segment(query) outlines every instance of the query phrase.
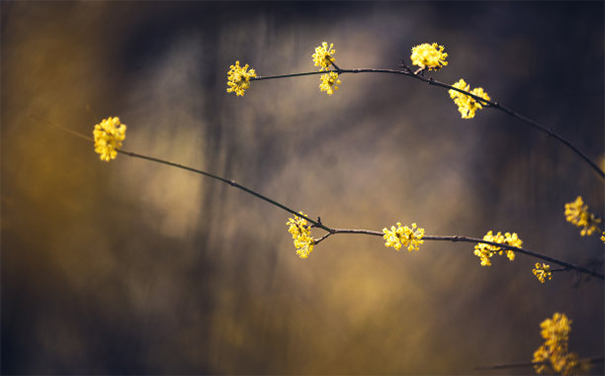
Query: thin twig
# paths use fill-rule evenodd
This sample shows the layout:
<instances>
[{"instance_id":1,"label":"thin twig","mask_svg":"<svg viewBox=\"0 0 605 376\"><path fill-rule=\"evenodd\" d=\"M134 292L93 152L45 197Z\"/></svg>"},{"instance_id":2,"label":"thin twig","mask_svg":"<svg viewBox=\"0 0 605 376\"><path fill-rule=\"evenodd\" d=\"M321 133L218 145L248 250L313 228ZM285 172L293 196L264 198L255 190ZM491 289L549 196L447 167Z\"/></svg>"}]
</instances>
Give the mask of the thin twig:
<instances>
[{"instance_id":1,"label":"thin twig","mask_svg":"<svg viewBox=\"0 0 605 376\"><path fill-rule=\"evenodd\" d=\"M433 241L446 241L457 242L480 243L487 244L507 249L539 259L553 263L562 266L566 269L572 269L593 276L602 280L605 280L605 276L584 267L566 262L540 253L521 248L477 238L462 236L443 236L427 235L422 237L422 240ZM314 241L316 245L331 235L340 234L359 234L384 237L384 233L382 232L362 229L342 229L332 228L328 233L319 238Z\"/></svg>"},{"instance_id":2,"label":"thin twig","mask_svg":"<svg viewBox=\"0 0 605 376\"><path fill-rule=\"evenodd\" d=\"M478 371L485 370L496 370L501 369L520 368L531 367L537 365L543 365L549 363L546 361L541 362L534 362L516 363L499 365L476 367L472 369ZM578 359L578 363L602 363L605 361L605 357L600 356L598 357L593 357Z\"/></svg>"},{"instance_id":3,"label":"thin twig","mask_svg":"<svg viewBox=\"0 0 605 376\"><path fill-rule=\"evenodd\" d=\"M315 227L323 229L327 233L313 242L317 244L334 234L360 234L374 236L383 236L383 232L361 229L345 229L331 228L323 224L319 219L315 220L284 205L236 182L208 172L173 162L124 150L117 150L117 152L128 156L158 163L196 173L223 182L265 201L277 207L298 217L305 219ZM438 241L445 241L479 243L484 243L511 250L553 263L557 264L566 268L571 269L594 276L605 281L605 276L578 265L571 264L539 253L520 248L476 238L461 236L437 236L427 235L422 238L423 240ZM81 138L94 143L93 139L79 133L57 125L45 119L39 119Z\"/></svg>"},{"instance_id":4,"label":"thin twig","mask_svg":"<svg viewBox=\"0 0 605 376\"><path fill-rule=\"evenodd\" d=\"M221 181L252 195L270 203L271 204L280 208L294 215L305 219L316 227L323 229L326 231L330 231L330 229L321 223L295 211L294 210L271 199L230 179L226 179L222 177L197 169L173 162L124 150L116 150L120 153L127 155L131 157L143 159L189 171Z\"/></svg>"},{"instance_id":5,"label":"thin twig","mask_svg":"<svg viewBox=\"0 0 605 376\"><path fill-rule=\"evenodd\" d=\"M331 235L338 234L359 234L375 236L383 236L383 232L360 229L345 229L331 228L325 225L319 220L314 220L305 215L299 213L290 208L267 197L230 179L226 179L217 175L176 163L124 150L118 150L118 152L132 157L146 160L178 168L196 173L221 181L263 200L296 216L305 219L315 227L323 229L328 233L313 242L317 244L324 240ZM422 240L480 243L488 244L511 250L553 263L591 275L600 279L605 280L605 276L578 265L571 264L539 253L520 248L476 238L461 236L423 236Z\"/></svg>"},{"instance_id":6,"label":"thin twig","mask_svg":"<svg viewBox=\"0 0 605 376\"><path fill-rule=\"evenodd\" d=\"M496 102L490 101L469 92L444 83L436 80L431 77L426 79L422 74L425 70L419 70L415 72L411 72L409 68L404 66L403 69L380 69L370 68L348 69L343 69L332 63L335 68L333 71L339 74L344 74L349 73L353 74L362 73L380 73L397 74L412 77L431 85L441 87L450 90L454 90L469 96L489 108L497 109L532 126L536 129L545 133L563 144L580 157L603 178L605 179L605 172L593 161L579 149L564 138L556 133L550 128L543 126L535 121L524 116ZM315 71L309 72L268 76L259 76L250 79L252 80L261 80L302 76L311 75L323 74L330 71Z\"/></svg>"},{"instance_id":7,"label":"thin twig","mask_svg":"<svg viewBox=\"0 0 605 376\"><path fill-rule=\"evenodd\" d=\"M86 140L90 142L94 142L93 138L84 135L80 133L54 123L48 120L41 118L38 117L34 115L30 115L30 117L44 122L71 134L82 139Z\"/></svg>"}]
</instances>

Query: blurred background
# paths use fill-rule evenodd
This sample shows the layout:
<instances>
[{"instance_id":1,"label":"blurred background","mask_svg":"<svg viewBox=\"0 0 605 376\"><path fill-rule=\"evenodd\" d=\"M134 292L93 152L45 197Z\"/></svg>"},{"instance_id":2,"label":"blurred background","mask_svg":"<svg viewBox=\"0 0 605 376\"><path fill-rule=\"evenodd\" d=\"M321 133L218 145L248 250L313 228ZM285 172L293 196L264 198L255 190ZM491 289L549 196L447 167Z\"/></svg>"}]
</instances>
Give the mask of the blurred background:
<instances>
[{"instance_id":1,"label":"blurred background","mask_svg":"<svg viewBox=\"0 0 605 376\"><path fill-rule=\"evenodd\" d=\"M342 75L340 89L330 97L319 91L319 76L253 82L243 98L226 93L226 73L236 59L264 75L314 71L311 55L324 40L335 45L337 63L343 68L396 68L416 44L437 42L447 47L449 65L430 76L450 84L463 77L472 87L483 87L493 99L555 130L596 161L604 155L604 2L104 2L3 2L1 6L1 324L2 374L496 374L533 374L530 368L475 372L474 367L530 361L541 342L539 323L559 311L573 320L569 349L584 358L604 353L604 283L572 273L557 273L543 285L530 273L536 260L519 254L514 262L495 256L492 267L481 267L470 243L426 242L417 253L397 252L377 237L337 235L319 244L307 260L297 258L286 224L289 214L227 185L185 171L121 155L111 163L100 162L90 143L53 126L49 122L89 136L100 119L117 115L128 127L124 149L181 163L233 179L333 227L379 230L397 223L418 223L428 234L482 237L488 230L518 232L526 248L603 271L603 244L597 235L581 238L579 229L564 221L563 206L581 194L593 213L605 214L604 181L579 158L553 139L500 112L483 109L473 120L463 120L446 91L403 76L375 74ZM602 375L602 363L591 371Z\"/></svg>"}]
</instances>

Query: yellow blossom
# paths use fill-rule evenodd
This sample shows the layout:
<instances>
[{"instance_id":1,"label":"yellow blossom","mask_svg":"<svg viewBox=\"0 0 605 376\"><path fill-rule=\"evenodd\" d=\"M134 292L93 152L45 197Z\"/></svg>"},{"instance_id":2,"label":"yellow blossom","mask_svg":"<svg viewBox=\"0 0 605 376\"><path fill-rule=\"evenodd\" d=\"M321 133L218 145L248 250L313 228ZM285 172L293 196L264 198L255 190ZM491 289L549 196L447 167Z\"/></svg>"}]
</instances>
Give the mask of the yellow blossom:
<instances>
[{"instance_id":1,"label":"yellow blossom","mask_svg":"<svg viewBox=\"0 0 605 376\"><path fill-rule=\"evenodd\" d=\"M546 345L563 349L567 347L567 342L569 338L569 334L571 331L571 325L572 321L564 314L558 312L554 314L552 319L545 319L540 325L542 338L546 340L545 343Z\"/></svg>"},{"instance_id":2,"label":"yellow blossom","mask_svg":"<svg viewBox=\"0 0 605 376\"><path fill-rule=\"evenodd\" d=\"M544 283L547 277L550 281L552 278L552 273L550 269L550 265L549 265L542 263L536 263L534 269L532 269L533 274L538 278L541 283Z\"/></svg>"},{"instance_id":3,"label":"yellow blossom","mask_svg":"<svg viewBox=\"0 0 605 376\"><path fill-rule=\"evenodd\" d=\"M568 352L568 343L571 326L572 321L568 319L565 314L555 313L552 319L546 319L540 324L542 337L544 342L534 353L532 363L540 363L534 365L534 369L538 374L555 372L564 375L575 375L589 370L588 365L579 363L577 354Z\"/></svg>"},{"instance_id":4,"label":"yellow blossom","mask_svg":"<svg viewBox=\"0 0 605 376\"><path fill-rule=\"evenodd\" d=\"M122 142L125 139L126 125L121 123L118 117L110 117L106 119L103 119L101 123L95 125L95 127L93 131L95 152L100 155L100 159L104 161L109 161L116 158L117 152L122 146Z\"/></svg>"},{"instance_id":5,"label":"yellow blossom","mask_svg":"<svg viewBox=\"0 0 605 376\"><path fill-rule=\"evenodd\" d=\"M336 51L333 48L332 42L328 47L328 42L323 42L321 46L316 47L315 52L312 56L315 66L320 67L320 71L326 70L335 61L333 57Z\"/></svg>"},{"instance_id":6,"label":"yellow blossom","mask_svg":"<svg viewBox=\"0 0 605 376\"><path fill-rule=\"evenodd\" d=\"M338 86L341 82L338 78L338 74L334 72L330 72L329 74L325 74L321 76L321 81L319 87L320 87L320 91L326 91L328 95L332 95L334 91L334 90L338 90L337 84Z\"/></svg>"},{"instance_id":7,"label":"yellow blossom","mask_svg":"<svg viewBox=\"0 0 605 376\"><path fill-rule=\"evenodd\" d=\"M475 117L475 113L478 109L482 109L483 105L478 101L468 95L464 94L452 89L451 88L448 92L450 96L458 107L458 109L463 119L470 119ZM491 99L487 93L481 87L470 90L470 85L465 82L463 78L451 86L468 92L489 101Z\"/></svg>"},{"instance_id":8,"label":"yellow blossom","mask_svg":"<svg viewBox=\"0 0 605 376\"><path fill-rule=\"evenodd\" d=\"M417 228L416 222L412 224L412 228L407 227L409 226L402 227L400 222L397 222L397 227L392 226L390 231L386 228L383 229L385 244L386 247L394 247L398 252L401 248L403 244L410 252L414 250L418 251L418 245L423 244L425 240L421 240L424 235L425 231L423 228Z\"/></svg>"},{"instance_id":9,"label":"yellow blossom","mask_svg":"<svg viewBox=\"0 0 605 376\"><path fill-rule=\"evenodd\" d=\"M600 231L598 225L602 220L588 211L588 205L585 206L581 196L578 196L574 202L566 203L564 212L567 221L577 226L582 228L581 232L581 236L590 235L594 232Z\"/></svg>"},{"instance_id":10,"label":"yellow blossom","mask_svg":"<svg viewBox=\"0 0 605 376\"><path fill-rule=\"evenodd\" d=\"M602 240L605 244L605 232L604 230L601 237L601 242Z\"/></svg>"},{"instance_id":11,"label":"yellow blossom","mask_svg":"<svg viewBox=\"0 0 605 376\"><path fill-rule=\"evenodd\" d=\"M236 61L235 65L231 65L228 74L228 80L227 84L230 88L227 88L227 92L235 92L237 96L243 96L246 89L250 88L250 82L251 78L256 77L256 73L254 69L250 69L248 72L249 65L247 63L244 67L240 67L239 62L240 61Z\"/></svg>"},{"instance_id":12,"label":"yellow blossom","mask_svg":"<svg viewBox=\"0 0 605 376\"><path fill-rule=\"evenodd\" d=\"M551 373L548 363L544 363L549 360L549 353L546 349L544 345L542 345L534 352L533 356L532 363L539 363L534 365L534 369L537 374L547 373Z\"/></svg>"},{"instance_id":13,"label":"yellow blossom","mask_svg":"<svg viewBox=\"0 0 605 376\"><path fill-rule=\"evenodd\" d=\"M314 246L314 240L311 235L310 229L311 227L306 219L297 216L293 216L295 217L289 219L286 224L288 225L288 232L292 234L295 248L296 247L298 256L303 259L306 259L312 251ZM302 212L298 212L302 215L305 214Z\"/></svg>"},{"instance_id":14,"label":"yellow blossom","mask_svg":"<svg viewBox=\"0 0 605 376\"><path fill-rule=\"evenodd\" d=\"M444 48L436 43L431 44L425 43L420 45L419 45L412 48L412 52L411 59L413 64L424 69L428 68L430 70L437 70L448 64L445 60L449 54L443 52Z\"/></svg>"},{"instance_id":15,"label":"yellow blossom","mask_svg":"<svg viewBox=\"0 0 605 376\"><path fill-rule=\"evenodd\" d=\"M484 243L478 243L475 247L474 254L480 258L481 266L491 266L491 262L490 258L497 253L502 256L505 252L507 257L510 261L513 261L515 257L514 251L508 249L504 249L498 246ZM499 231L495 236L491 230L483 237L483 240L507 245L519 248L522 246L522 240L518 238L518 234L506 232L504 235Z\"/></svg>"}]
</instances>

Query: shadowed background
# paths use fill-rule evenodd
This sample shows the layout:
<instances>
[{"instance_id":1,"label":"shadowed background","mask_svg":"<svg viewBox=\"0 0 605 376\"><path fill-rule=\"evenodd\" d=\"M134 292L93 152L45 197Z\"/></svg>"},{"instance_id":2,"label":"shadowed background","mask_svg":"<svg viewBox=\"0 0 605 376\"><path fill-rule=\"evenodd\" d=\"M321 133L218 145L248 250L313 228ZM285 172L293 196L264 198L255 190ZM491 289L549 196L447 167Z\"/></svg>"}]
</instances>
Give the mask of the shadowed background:
<instances>
[{"instance_id":1,"label":"shadowed background","mask_svg":"<svg viewBox=\"0 0 605 376\"><path fill-rule=\"evenodd\" d=\"M482 237L488 230L517 232L527 248L603 271L603 245L596 236L580 238L579 229L565 222L562 207L581 194L594 213L604 214L603 181L576 156L547 136L495 110L480 110L474 120L462 120L446 91L404 77L378 74L342 75L340 89L330 97L318 91L319 76L253 82L243 98L226 93L226 72L237 59L264 76L315 70L310 55L323 40L335 44L337 62L341 68L396 68L414 45L430 41L445 45L450 65L431 76L450 84L462 77L473 87L482 86L495 100L549 126L597 160L604 154L603 69L603 2L392 3L104 2L2 2L1 184L2 232L2 374L470 374L475 366L528 362L540 343L539 322L561 311L574 320L569 347L583 358L604 353L604 283L563 272L542 286L530 272L535 260L519 255L514 262L496 256L490 268L480 266L471 244L427 242L414 254L384 247L382 238L353 235L336 235L317 246L307 261L298 258L285 225L288 213L221 183L180 170L120 155L114 162L100 162L90 143L72 136L40 119L89 135L100 119L118 115L128 127L125 149L189 165L235 180L333 227L380 230L395 223L417 223L430 234ZM532 374L531 368L495 371L500 374ZM601 364L592 373L603 374Z\"/></svg>"}]
</instances>

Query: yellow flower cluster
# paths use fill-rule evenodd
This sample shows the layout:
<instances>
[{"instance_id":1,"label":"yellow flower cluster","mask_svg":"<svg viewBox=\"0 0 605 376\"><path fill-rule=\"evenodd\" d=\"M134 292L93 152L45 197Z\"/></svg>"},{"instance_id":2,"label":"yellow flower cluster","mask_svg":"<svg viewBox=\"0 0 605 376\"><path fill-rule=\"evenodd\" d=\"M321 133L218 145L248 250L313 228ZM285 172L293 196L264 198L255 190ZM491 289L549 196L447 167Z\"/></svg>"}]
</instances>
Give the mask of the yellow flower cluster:
<instances>
[{"instance_id":1,"label":"yellow flower cluster","mask_svg":"<svg viewBox=\"0 0 605 376\"><path fill-rule=\"evenodd\" d=\"M550 269L550 265L549 265L542 263L536 263L534 269L532 269L533 274L538 278L541 283L544 283L547 277L550 281L552 278L552 273Z\"/></svg>"},{"instance_id":2,"label":"yellow flower cluster","mask_svg":"<svg viewBox=\"0 0 605 376\"><path fill-rule=\"evenodd\" d=\"M315 52L312 56L315 66L320 67L320 71L328 70L327 68L335 61L332 55L334 55L336 51L333 48L332 42L328 47L328 42L323 42L321 46L316 47Z\"/></svg>"},{"instance_id":3,"label":"yellow flower cluster","mask_svg":"<svg viewBox=\"0 0 605 376\"><path fill-rule=\"evenodd\" d=\"M445 48L435 43L431 44L425 43L420 45L419 45L412 48L412 52L411 59L413 64L422 68L422 69L437 70L448 64L445 60L449 54L443 52Z\"/></svg>"},{"instance_id":4,"label":"yellow flower cluster","mask_svg":"<svg viewBox=\"0 0 605 376\"><path fill-rule=\"evenodd\" d=\"M244 67L240 67L239 62L240 61L236 61L235 65L231 65L228 74L228 80L227 84L230 88L227 88L227 92L235 92L237 96L243 96L246 89L250 88L250 82L251 78L256 77L256 73L254 69L250 69L248 72L249 65L247 63Z\"/></svg>"},{"instance_id":5,"label":"yellow flower cluster","mask_svg":"<svg viewBox=\"0 0 605 376\"><path fill-rule=\"evenodd\" d=\"M121 123L119 117L110 117L106 119L103 119L101 123L95 125L95 127L93 131L95 152L100 155L100 159L107 162L116 158L117 152L122 146L122 142L125 139L126 125Z\"/></svg>"},{"instance_id":6,"label":"yellow flower cluster","mask_svg":"<svg viewBox=\"0 0 605 376\"><path fill-rule=\"evenodd\" d=\"M483 105L478 101L468 95L464 94L452 89L451 88L448 92L450 96L458 107L458 111L460 112L463 119L470 119L475 117L475 113L478 109L482 109ZM491 99L487 93L481 87L470 90L470 85L465 82L463 78L451 86L468 92L489 101Z\"/></svg>"},{"instance_id":7,"label":"yellow flower cluster","mask_svg":"<svg viewBox=\"0 0 605 376\"><path fill-rule=\"evenodd\" d=\"M417 228L416 222L412 224L412 228L407 227L409 226L402 227L400 222L397 222L397 227L392 226L390 231L386 228L383 229L385 244L386 247L394 247L398 252L401 248L403 244L410 252L414 250L418 251L418 245L423 244L425 240L421 240L424 235L425 231L423 228Z\"/></svg>"},{"instance_id":8,"label":"yellow flower cluster","mask_svg":"<svg viewBox=\"0 0 605 376\"><path fill-rule=\"evenodd\" d=\"M328 46L328 42L323 42L321 46L316 47L315 52L312 56L315 66L320 67L320 71L328 71L328 67L334 63L335 61L332 55L335 54L332 43ZM338 78L339 74L333 71L329 71L329 73L325 74L320 77L320 83L319 85L320 91L325 91L329 95L333 95L334 90L338 90L338 86L341 82Z\"/></svg>"},{"instance_id":9,"label":"yellow flower cluster","mask_svg":"<svg viewBox=\"0 0 605 376\"><path fill-rule=\"evenodd\" d=\"M289 228L288 227L288 232L292 234L293 241L295 246L297 250L297 255L301 258L306 259L312 251L314 246L314 240L310 232L310 227L311 227L306 219L297 216L293 216L295 217L289 219L286 224ZM301 215L305 215L303 212L299 212Z\"/></svg>"},{"instance_id":10,"label":"yellow flower cluster","mask_svg":"<svg viewBox=\"0 0 605 376\"><path fill-rule=\"evenodd\" d=\"M504 250L500 247L494 245L483 243L478 243L475 247L474 254L480 258L481 262L481 266L491 266L491 262L490 258L497 253L501 255L505 252L509 260L513 261L515 257L514 251L510 250ZM483 240L507 245L520 248L522 245L522 241L516 233L512 233L506 232L503 236L501 232L499 232L494 236L491 230L483 237Z\"/></svg>"},{"instance_id":11,"label":"yellow flower cluster","mask_svg":"<svg viewBox=\"0 0 605 376\"><path fill-rule=\"evenodd\" d=\"M601 237L601 242L602 240L605 244L605 231L603 231L603 233Z\"/></svg>"},{"instance_id":12,"label":"yellow flower cluster","mask_svg":"<svg viewBox=\"0 0 605 376\"><path fill-rule=\"evenodd\" d=\"M565 314L555 313L552 319L546 319L540 324L542 337L545 341L533 354L533 363L540 363L534 365L535 372L539 374L545 373L550 374L554 372L564 375L576 375L585 370L587 365L579 365L577 354L568 352L568 346L569 334L571 330L571 322Z\"/></svg>"},{"instance_id":13,"label":"yellow flower cluster","mask_svg":"<svg viewBox=\"0 0 605 376\"><path fill-rule=\"evenodd\" d=\"M602 220L588 211L588 205L585 206L581 196L578 196L574 202L566 203L564 212L567 221L579 227L582 227L581 236L590 235L594 232L600 231L598 225Z\"/></svg>"},{"instance_id":14,"label":"yellow flower cluster","mask_svg":"<svg viewBox=\"0 0 605 376\"><path fill-rule=\"evenodd\" d=\"M329 74L325 74L321 76L321 81L319 87L320 87L320 91L325 91L328 95L332 95L334 91L334 90L338 90L337 84L338 86L341 82L338 78L338 74L334 72L329 72Z\"/></svg>"}]
</instances>

